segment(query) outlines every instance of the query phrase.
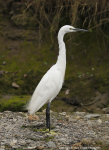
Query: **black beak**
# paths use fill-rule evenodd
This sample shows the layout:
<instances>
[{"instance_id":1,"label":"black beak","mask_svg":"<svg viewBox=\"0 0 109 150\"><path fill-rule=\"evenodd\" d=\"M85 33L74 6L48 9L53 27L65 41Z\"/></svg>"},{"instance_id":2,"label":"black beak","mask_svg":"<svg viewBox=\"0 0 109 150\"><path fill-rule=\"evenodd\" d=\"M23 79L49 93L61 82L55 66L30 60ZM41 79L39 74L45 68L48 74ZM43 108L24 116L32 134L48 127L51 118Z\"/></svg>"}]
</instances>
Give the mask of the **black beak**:
<instances>
[{"instance_id":1,"label":"black beak","mask_svg":"<svg viewBox=\"0 0 109 150\"><path fill-rule=\"evenodd\" d=\"M80 31L89 32L89 30L82 29L76 28L72 29L75 31Z\"/></svg>"}]
</instances>

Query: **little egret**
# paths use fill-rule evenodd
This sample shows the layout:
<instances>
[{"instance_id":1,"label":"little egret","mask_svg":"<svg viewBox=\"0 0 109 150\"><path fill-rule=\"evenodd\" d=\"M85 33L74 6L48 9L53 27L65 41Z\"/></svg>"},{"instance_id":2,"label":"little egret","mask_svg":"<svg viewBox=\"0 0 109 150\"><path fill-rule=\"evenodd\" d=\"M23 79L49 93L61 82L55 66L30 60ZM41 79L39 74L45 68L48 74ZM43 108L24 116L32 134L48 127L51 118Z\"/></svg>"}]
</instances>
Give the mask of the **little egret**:
<instances>
[{"instance_id":1,"label":"little egret","mask_svg":"<svg viewBox=\"0 0 109 150\"><path fill-rule=\"evenodd\" d=\"M84 31L88 32L88 30L81 29L75 28L74 27L69 25L64 25L66 26L61 27L58 33L58 39L59 49L59 53L56 64L52 66L42 78L38 85L37 86L27 107L28 111L29 111L30 115L33 114L41 108L44 104L48 103L46 111L46 127L49 128L49 132L50 130L50 108L51 102L57 95L61 89L64 81L64 77L66 68L66 49L65 44L63 40L63 38L66 33L80 31Z\"/></svg>"}]
</instances>

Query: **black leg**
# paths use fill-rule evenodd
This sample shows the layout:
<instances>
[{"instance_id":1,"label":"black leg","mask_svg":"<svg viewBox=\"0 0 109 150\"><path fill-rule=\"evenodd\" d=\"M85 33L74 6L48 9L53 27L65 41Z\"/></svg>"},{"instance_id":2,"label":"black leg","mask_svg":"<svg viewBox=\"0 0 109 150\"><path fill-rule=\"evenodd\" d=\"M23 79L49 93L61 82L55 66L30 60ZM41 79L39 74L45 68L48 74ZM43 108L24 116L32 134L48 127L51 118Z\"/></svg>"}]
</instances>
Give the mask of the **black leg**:
<instances>
[{"instance_id":1,"label":"black leg","mask_svg":"<svg viewBox=\"0 0 109 150\"><path fill-rule=\"evenodd\" d=\"M50 108L51 102L49 102L47 106L46 113L46 127L49 128L49 132L51 128L50 125Z\"/></svg>"}]
</instances>

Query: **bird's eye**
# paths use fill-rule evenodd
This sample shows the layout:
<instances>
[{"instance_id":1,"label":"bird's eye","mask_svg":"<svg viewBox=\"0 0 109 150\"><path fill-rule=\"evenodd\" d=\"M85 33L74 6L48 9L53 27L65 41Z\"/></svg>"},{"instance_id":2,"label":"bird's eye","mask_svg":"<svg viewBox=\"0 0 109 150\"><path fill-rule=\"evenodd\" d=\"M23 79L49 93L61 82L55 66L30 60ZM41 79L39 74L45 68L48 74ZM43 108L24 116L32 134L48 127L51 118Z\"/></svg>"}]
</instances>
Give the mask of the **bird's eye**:
<instances>
[{"instance_id":1,"label":"bird's eye","mask_svg":"<svg viewBox=\"0 0 109 150\"><path fill-rule=\"evenodd\" d=\"M71 27L70 30L73 30Z\"/></svg>"}]
</instances>

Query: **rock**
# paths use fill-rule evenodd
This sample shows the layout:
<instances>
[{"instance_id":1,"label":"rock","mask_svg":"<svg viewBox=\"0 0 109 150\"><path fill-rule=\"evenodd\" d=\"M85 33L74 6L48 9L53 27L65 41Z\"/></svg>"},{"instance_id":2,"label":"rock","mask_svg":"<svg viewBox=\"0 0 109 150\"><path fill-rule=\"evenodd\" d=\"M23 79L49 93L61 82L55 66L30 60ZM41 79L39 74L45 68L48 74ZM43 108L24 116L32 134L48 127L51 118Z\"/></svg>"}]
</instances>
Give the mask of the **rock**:
<instances>
[{"instance_id":1,"label":"rock","mask_svg":"<svg viewBox=\"0 0 109 150\"><path fill-rule=\"evenodd\" d=\"M66 139L67 138L62 138L58 139L58 141L65 143Z\"/></svg>"},{"instance_id":2,"label":"rock","mask_svg":"<svg viewBox=\"0 0 109 150\"><path fill-rule=\"evenodd\" d=\"M7 62L3 61L3 65L6 65L6 63Z\"/></svg>"},{"instance_id":3,"label":"rock","mask_svg":"<svg viewBox=\"0 0 109 150\"><path fill-rule=\"evenodd\" d=\"M19 84L18 86L14 81L12 84L12 87L17 88L19 88Z\"/></svg>"},{"instance_id":4,"label":"rock","mask_svg":"<svg viewBox=\"0 0 109 150\"><path fill-rule=\"evenodd\" d=\"M80 116L76 116L75 119L80 119L81 117Z\"/></svg>"},{"instance_id":5,"label":"rock","mask_svg":"<svg viewBox=\"0 0 109 150\"><path fill-rule=\"evenodd\" d=\"M13 122L16 122L18 120L15 118L13 118Z\"/></svg>"},{"instance_id":6,"label":"rock","mask_svg":"<svg viewBox=\"0 0 109 150\"><path fill-rule=\"evenodd\" d=\"M17 140L13 139L12 143L13 142L15 145L17 142Z\"/></svg>"},{"instance_id":7,"label":"rock","mask_svg":"<svg viewBox=\"0 0 109 150\"><path fill-rule=\"evenodd\" d=\"M0 150L4 150L5 148L5 146L1 146Z\"/></svg>"},{"instance_id":8,"label":"rock","mask_svg":"<svg viewBox=\"0 0 109 150\"><path fill-rule=\"evenodd\" d=\"M86 113L84 112L78 112L78 111L74 113L77 115L82 115L82 116Z\"/></svg>"},{"instance_id":9,"label":"rock","mask_svg":"<svg viewBox=\"0 0 109 150\"><path fill-rule=\"evenodd\" d=\"M68 89L65 91L65 95L68 95L70 91L70 89Z\"/></svg>"},{"instance_id":10,"label":"rock","mask_svg":"<svg viewBox=\"0 0 109 150\"><path fill-rule=\"evenodd\" d=\"M26 141L24 140L20 141L19 140L19 144L23 146L26 145Z\"/></svg>"},{"instance_id":11,"label":"rock","mask_svg":"<svg viewBox=\"0 0 109 150\"><path fill-rule=\"evenodd\" d=\"M70 117L71 116L67 115L65 116L65 117L68 122Z\"/></svg>"},{"instance_id":12,"label":"rock","mask_svg":"<svg viewBox=\"0 0 109 150\"><path fill-rule=\"evenodd\" d=\"M12 111L7 111L9 110L3 112L7 113L12 113Z\"/></svg>"},{"instance_id":13,"label":"rock","mask_svg":"<svg viewBox=\"0 0 109 150\"><path fill-rule=\"evenodd\" d=\"M101 118L100 120L99 118L97 121L98 124L101 124L102 122Z\"/></svg>"},{"instance_id":14,"label":"rock","mask_svg":"<svg viewBox=\"0 0 109 150\"><path fill-rule=\"evenodd\" d=\"M29 145L28 149L32 149L32 150L36 149L36 146L32 146L30 147ZM27 148L26 147L26 149L27 149Z\"/></svg>"},{"instance_id":15,"label":"rock","mask_svg":"<svg viewBox=\"0 0 109 150\"><path fill-rule=\"evenodd\" d=\"M27 74L24 74L24 77L27 77Z\"/></svg>"},{"instance_id":16,"label":"rock","mask_svg":"<svg viewBox=\"0 0 109 150\"><path fill-rule=\"evenodd\" d=\"M105 108L102 109L104 113L109 114L109 107Z\"/></svg>"},{"instance_id":17,"label":"rock","mask_svg":"<svg viewBox=\"0 0 109 150\"><path fill-rule=\"evenodd\" d=\"M41 112L46 113L46 109L45 109Z\"/></svg>"},{"instance_id":18,"label":"rock","mask_svg":"<svg viewBox=\"0 0 109 150\"><path fill-rule=\"evenodd\" d=\"M88 114L90 115L86 115L84 118L86 119L97 118L101 116L102 115L96 114Z\"/></svg>"},{"instance_id":19,"label":"rock","mask_svg":"<svg viewBox=\"0 0 109 150\"><path fill-rule=\"evenodd\" d=\"M109 114L106 114L106 118L109 118Z\"/></svg>"},{"instance_id":20,"label":"rock","mask_svg":"<svg viewBox=\"0 0 109 150\"><path fill-rule=\"evenodd\" d=\"M72 117L69 117L69 121L74 122L78 121Z\"/></svg>"},{"instance_id":21,"label":"rock","mask_svg":"<svg viewBox=\"0 0 109 150\"><path fill-rule=\"evenodd\" d=\"M65 116L66 114L66 112L63 112L58 114L61 115Z\"/></svg>"},{"instance_id":22,"label":"rock","mask_svg":"<svg viewBox=\"0 0 109 150\"><path fill-rule=\"evenodd\" d=\"M109 124L109 121L105 121L106 124Z\"/></svg>"},{"instance_id":23,"label":"rock","mask_svg":"<svg viewBox=\"0 0 109 150\"><path fill-rule=\"evenodd\" d=\"M13 149L18 149L20 147L17 145L12 146Z\"/></svg>"},{"instance_id":24,"label":"rock","mask_svg":"<svg viewBox=\"0 0 109 150\"><path fill-rule=\"evenodd\" d=\"M41 146L37 146L37 150L41 150L45 148L44 147L43 145Z\"/></svg>"},{"instance_id":25,"label":"rock","mask_svg":"<svg viewBox=\"0 0 109 150\"><path fill-rule=\"evenodd\" d=\"M48 147L51 148L56 148L56 144L52 141L49 141L47 144Z\"/></svg>"},{"instance_id":26,"label":"rock","mask_svg":"<svg viewBox=\"0 0 109 150\"><path fill-rule=\"evenodd\" d=\"M61 127L57 125L56 128L60 128Z\"/></svg>"},{"instance_id":27,"label":"rock","mask_svg":"<svg viewBox=\"0 0 109 150\"><path fill-rule=\"evenodd\" d=\"M17 142L17 140L13 139L9 144L13 147Z\"/></svg>"}]
</instances>

